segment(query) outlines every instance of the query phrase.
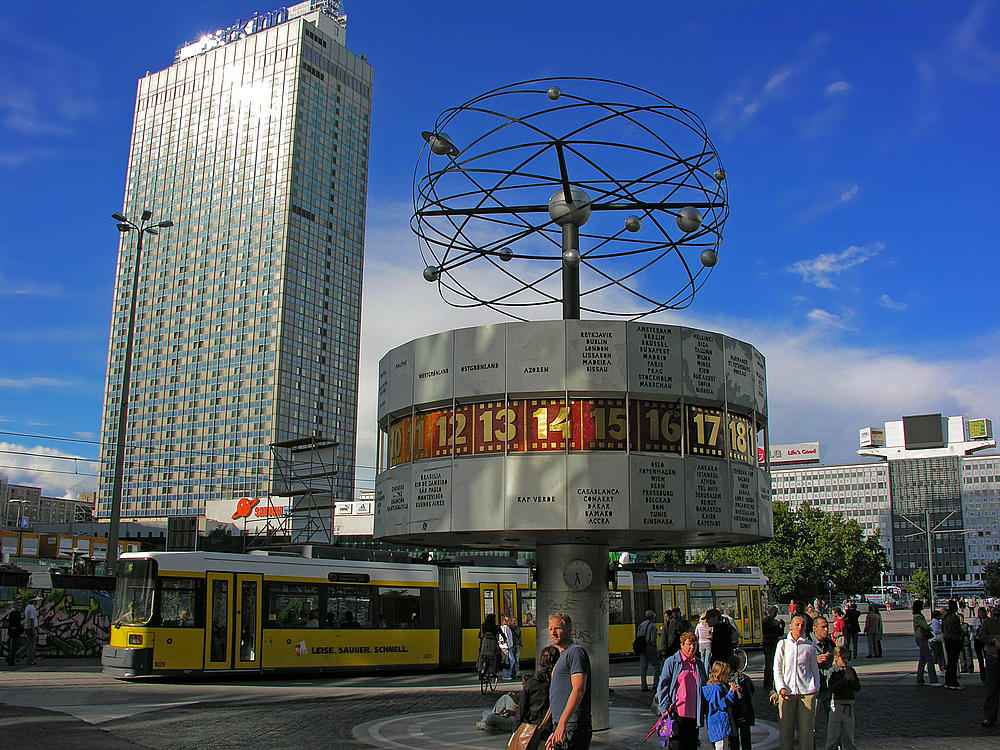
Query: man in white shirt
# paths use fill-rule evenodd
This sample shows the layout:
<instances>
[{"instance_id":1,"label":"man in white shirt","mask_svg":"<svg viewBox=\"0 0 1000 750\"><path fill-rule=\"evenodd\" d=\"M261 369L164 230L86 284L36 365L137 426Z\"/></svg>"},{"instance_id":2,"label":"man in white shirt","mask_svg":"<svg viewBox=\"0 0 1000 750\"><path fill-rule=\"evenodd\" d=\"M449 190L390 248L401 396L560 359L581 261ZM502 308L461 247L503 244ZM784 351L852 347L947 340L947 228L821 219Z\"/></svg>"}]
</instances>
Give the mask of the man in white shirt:
<instances>
[{"instance_id":1,"label":"man in white shirt","mask_svg":"<svg viewBox=\"0 0 1000 750\"><path fill-rule=\"evenodd\" d=\"M782 750L794 750L796 730L798 735L798 750L814 750L814 738L816 698L821 682L815 644L805 637L805 618L796 614L789 623L789 635L777 644L774 661L774 687L779 695L779 722Z\"/></svg>"},{"instance_id":2,"label":"man in white shirt","mask_svg":"<svg viewBox=\"0 0 1000 750\"><path fill-rule=\"evenodd\" d=\"M24 636L26 640L27 650L27 660L29 664L36 664L36 647L38 636L38 611L33 601L29 601L24 610L23 618Z\"/></svg>"}]
</instances>

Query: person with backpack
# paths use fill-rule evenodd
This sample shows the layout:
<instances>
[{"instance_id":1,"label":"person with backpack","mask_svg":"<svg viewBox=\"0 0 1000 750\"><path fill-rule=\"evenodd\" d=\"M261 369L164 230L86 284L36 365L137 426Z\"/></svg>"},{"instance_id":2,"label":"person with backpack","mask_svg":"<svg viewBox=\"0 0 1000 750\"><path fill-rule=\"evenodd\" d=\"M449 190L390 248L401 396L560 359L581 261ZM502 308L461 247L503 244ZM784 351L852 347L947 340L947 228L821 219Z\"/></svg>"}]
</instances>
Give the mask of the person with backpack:
<instances>
[{"instance_id":1,"label":"person with backpack","mask_svg":"<svg viewBox=\"0 0 1000 750\"><path fill-rule=\"evenodd\" d=\"M519 671L519 655L523 642L520 628L515 617L509 618L509 626L511 637L509 652L510 652L510 665L511 679L516 679Z\"/></svg>"},{"instance_id":2,"label":"person with backpack","mask_svg":"<svg viewBox=\"0 0 1000 750\"><path fill-rule=\"evenodd\" d=\"M8 613L6 625L8 638L8 652L7 657L8 665L12 667L16 664L16 657L24 631L22 620L22 614L19 608L15 608Z\"/></svg>"},{"instance_id":3,"label":"person with backpack","mask_svg":"<svg viewBox=\"0 0 1000 750\"><path fill-rule=\"evenodd\" d=\"M712 628L711 655L711 663L722 661L728 664L733 652L736 634L735 627L722 617L720 610L713 608L706 613L708 623Z\"/></svg>"},{"instance_id":4,"label":"person with backpack","mask_svg":"<svg viewBox=\"0 0 1000 750\"><path fill-rule=\"evenodd\" d=\"M642 692L649 692L650 688L647 681L647 673L652 666L654 679L658 678L660 667L656 642L657 631L656 616L654 610L646 610L644 618L637 628L636 636L633 645L633 652L639 656L639 667Z\"/></svg>"}]
</instances>

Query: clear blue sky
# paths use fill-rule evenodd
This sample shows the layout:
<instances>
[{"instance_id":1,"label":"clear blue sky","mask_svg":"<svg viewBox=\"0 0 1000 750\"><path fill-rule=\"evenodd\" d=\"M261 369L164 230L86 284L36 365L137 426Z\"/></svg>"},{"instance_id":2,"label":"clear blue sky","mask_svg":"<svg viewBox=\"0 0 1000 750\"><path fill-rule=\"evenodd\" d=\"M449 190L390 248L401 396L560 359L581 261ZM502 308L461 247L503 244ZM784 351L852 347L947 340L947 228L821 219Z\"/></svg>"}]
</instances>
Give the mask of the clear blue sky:
<instances>
[{"instance_id":1,"label":"clear blue sky","mask_svg":"<svg viewBox=\"0 0 1000 750\"><path fill-rule=\"evenodd\" d=\"M997 417L995 289L999 261L990 224L1000 157L996 141L1000 102L1000 3L806 5L785 13L736 2L704 8L663 3L573 3L569 12L552 3L356 2L348 2L348 47L369 57L376 74L370 176L366 326L368 363L397 341L380 339L379 316L387 296L407 293L421 266L404 222L419 134L442 108L501 83L542 75L595 74L643 85L702 114L728 168L732 211L720 267L686 319L756 341L770 360L773 442L822 439L828 460L851 460L859 426L926 410ZM9 3L0 22L0 404L0 430L57 435L98 433L117 233L108 215L121 206L136 78L168 65L178 44L254 11L246 1L124 3ZM421 297L410 329L392 336L419 335L455 321ZM0 441L31 449L42 446L92 457L96 446L0 435ZM83 486L76 478L8 470L12 479L37 481L58 493ZM0 464L39 465L34 459L0 455ZM411 276L399 275L400 260L413 264ZM427 295L415 280L412 294Z\"/></svg>"}]
</instances>

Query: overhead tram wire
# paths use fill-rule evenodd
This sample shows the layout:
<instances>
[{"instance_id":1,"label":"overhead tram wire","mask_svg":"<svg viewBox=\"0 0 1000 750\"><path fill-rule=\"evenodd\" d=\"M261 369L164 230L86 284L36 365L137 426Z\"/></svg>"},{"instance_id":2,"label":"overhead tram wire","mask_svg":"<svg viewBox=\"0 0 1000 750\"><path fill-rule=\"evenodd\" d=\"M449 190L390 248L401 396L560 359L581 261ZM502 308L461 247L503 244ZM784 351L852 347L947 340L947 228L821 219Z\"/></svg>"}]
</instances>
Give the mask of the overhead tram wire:
<instances>
[{"instance_id":1,"label":"overhead tram wire","mask_svg":"<svg viewBox=\"0 0 1000 750\"><path fill-rule=\"evenodd\" d=\"M126 443L126 447L134 451L142 451L146 453L155 453L186 457L195 456L223 456L229 453L244 453L257 449L251 446L241 447L227 447L217 452L186 450L157 450L133 443ZM102 446L114 445L114 441L103 441L69 437L7 431L0 431L0 435L25 437L42 440L51 440L67 442L72 442ZM354 469L370 469L374 471L377 467L368 465L354 464ZM50 457L43 454L42 457Z\"/></svg>"}]
</instances>

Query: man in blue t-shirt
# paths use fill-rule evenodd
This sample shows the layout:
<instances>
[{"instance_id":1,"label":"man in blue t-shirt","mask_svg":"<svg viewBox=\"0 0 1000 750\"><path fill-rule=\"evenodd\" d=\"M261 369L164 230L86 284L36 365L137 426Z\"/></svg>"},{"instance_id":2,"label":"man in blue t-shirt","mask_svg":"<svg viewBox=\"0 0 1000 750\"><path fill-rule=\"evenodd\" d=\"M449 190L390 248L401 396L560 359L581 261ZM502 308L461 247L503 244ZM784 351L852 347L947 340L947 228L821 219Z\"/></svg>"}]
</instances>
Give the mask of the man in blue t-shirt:
<instances>
[{"instance_id":1,"label":"man in blue t-shirt","mask_svg":"<svg viewBox=\"0 0 1000 750\"><path fill-rule=\"evenodd\" d=\"M569 615L564 613L553 613L548 620L548 627L551 643L559 649L560 655L551 676L549 695L554 730L547 743L547 750L558 748L566 750L589 750L592 733L591 708L591 666L587 650L572 641L572 621Z\"/></svg>"}]
</instances>

